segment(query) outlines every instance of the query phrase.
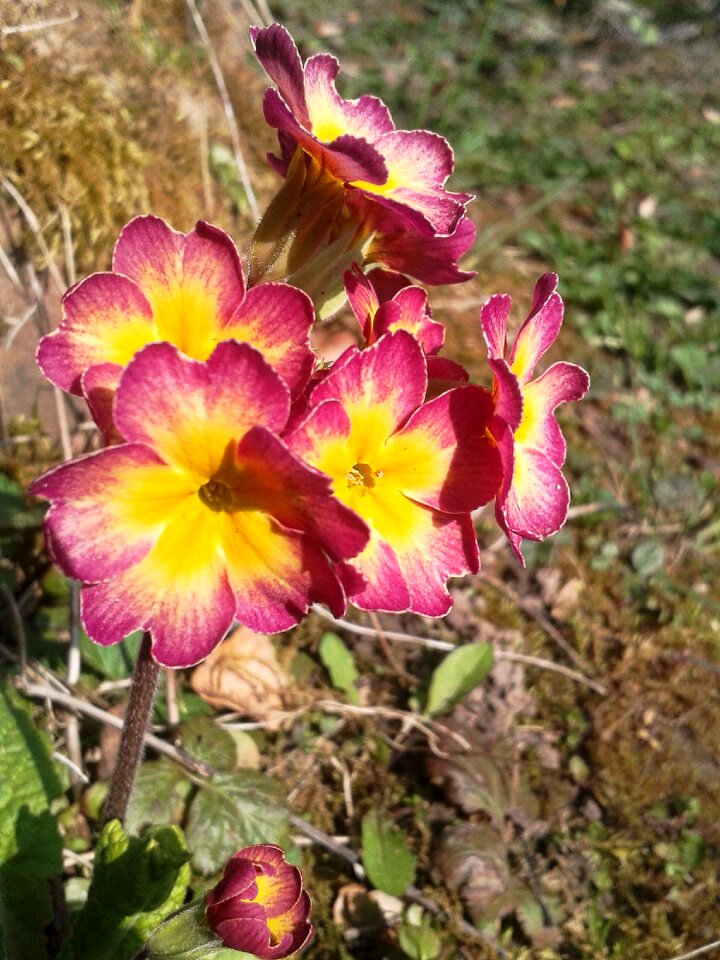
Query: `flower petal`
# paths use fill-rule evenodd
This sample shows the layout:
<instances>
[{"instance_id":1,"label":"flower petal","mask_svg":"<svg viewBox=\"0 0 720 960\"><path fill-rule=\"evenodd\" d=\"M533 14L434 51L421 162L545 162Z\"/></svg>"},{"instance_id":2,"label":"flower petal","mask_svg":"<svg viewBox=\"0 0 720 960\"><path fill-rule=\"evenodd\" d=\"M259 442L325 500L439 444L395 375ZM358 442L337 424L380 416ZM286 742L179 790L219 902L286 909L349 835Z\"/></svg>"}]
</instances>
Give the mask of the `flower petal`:
<instances>
[{"instance_id":1,"label":"flower petal","mask_svg":"<svg viewBox=\"0 0 720 960\"><path fill-rule=\"evenodd\" d=\"M237 468L251 495L253 507L275 518L286 528L309 534L333 559L353 557L363 549L368 539L367 527L358 516L333 497L330 481L325 475L313 469L295 457L286 444L265 428L256 427L250 429L239 443L237 453Z\"/></svg>"},{"instance_id":2,"label":"flower petal","mask_svg":"<svg viewBox=\"0 0 720 960\"><path fill-rule=\"evenodd\" d=\"M124 366L138 349L157 337L151 306L136 284L126 277L108 273L98 273L90 276L70 289L63 298L63 319L58 329L40 340L36 359L45 376L59 388L81 395L80 378L83 372L93 365L104 363L113 363Z\"/></svg>"},{"instance_id":3,"label":"flower petal","mask_svg":"<svg viewBox=\"0 0 720 960\"><path fill-rule=\"evenodd\" d=\"M501 466L495 444L487 433L494 403L488 392L476 385L451 390L420 407L410 418L406 426L387 441L388 462L382 480L394 484L409 497L430 507L450 513L460 513L472 510L486 503L495 496L501 481Z\"/></svg>"},{"instance_id":4,"label":"flower petal","mask_svg":"<svg viewBox=\"0 0 720 960\"><path fill-rule=\"evenodd\" d=\"M469 194L452 193L444 189L444 184L454 166L453 150L443 137L425 130L403 131L394 130L380 136L373 144L386 162L388 173L387 180L379 184L360 181L352 182L352 186L372 195L376 202L387 206L421 232L444 235L451 235L465 214L465 204L471 198Z\"/></svg>"},{"instance_id":5,"label":"flower petal","mask_svg":"<svg viewBox=\"0 0 720 960\"><path fill-rule=\"evenodd\" d=\"M257 350L247 344L231 341L220 342L205 364L182 357L176 348L166 343L151 344L139 352L123 373L115 400L115 423L125 438L151 445L167 463L190 472L196 478L198 487L207 482L219 468L225 455L229 441L239 439L252 425L263 425L278 431L286 424L289 411L289 395L286 387Z\"/></svg>"},{"instance_id":6,"label":"flower petal","mask_svg":"<svg viewBox=\"0 0 720 960\"><path fill-rule=\"evenodd\" d=\"M207 892L206 897L209 908L219 907L228 901L243 897L249 901L256 895L257 889L255 882L256 876L256 870L251 858L242 857L239 852L231 857L226 866L223 877L213 889Z\"/></svg>"},{"instance_id":7,"label":"flower petal","mask_svg":"<svg viewBox=\"0 0 720 960\"><path fill-rule=\"evenodd\" d=\"M441 285L465 282L473 277L475 273L460 270L456 262L473 244L475 237L475 227L469 217L463 215L454 231L447 236L421 233L408 228L407 222L394 211L372 203L366 196L358 192L356 198L348 196L348 205L357 210L357 215L366 217L369 223L377 231L366 254L366 260L409 275L429 285Z\"/></svg>"},{"instance_id":8,"label":"flower petal","mask_svg":"<svg viewBox=\"0 0 720 960\"><path fill-rule=\"evenodd\" d=\"M509 529L525 538L540 540L558 531L566 520L569 503L569 488L560 470L543 452L515 444L512 484L504 506L504 515Z\"/></svg>"},{"instance_id":9,"label":"flower petal","mask_svg":"<svg viewBox=\"0 0 720 960\"><path fill-rule=\"evenodd\" d=\"M515 433L515 442L524 446L532 447L545 453L556 466L561 467L565 459L566 445L558 424L552 413L559 404L579 399L585 395L589 386L589 376L580 366L566 362L556 362L537 379L525 385L523 392L523 414L522 419Z\"/></svg>"},{"instance_id":10,"label":"flower petal","mask_svg":"<svg viewBox=\"0 0 720 960\"><path fill-rule=\"evenodd\" d=\"M138 217L125 227L116 245L113 260L114 270L132 277L151 305L159 339L171 342L189 356L204 360L216 345L220 328L228 321L245 296L245 283L238 253L230 237L222 231L202 221L187 235L177 233L156 217Z\"/></svg>"},{"instance_id":11,"label":"flower petal","mask_svg":"<svg viewBox=\"0 0 720 960\"><path fill-rule=\"evenodd\" d=\"M45 521L54 559L67 575L85 581L98 581L112 577L136 563L146 555L165 527L184 507L195 491L184 476L170 472L152 450L137 444L123 444L90 454L55 468L33 482L29 492L50 500L52 504Z\"/></svg>"},{"instance_id":12,"label":"flower petal","mask_svg":"<svg viewBox=\"0 0 720 960\"><path fill-rule=\"evenodd\" d=\"M338 616L345 610L344 595L326 557L310 538L283 527L269 515L255 511L238 511L220 515L223 525L222 542L229 576L237 601L237 620L252 629L264 633L280 632L300 622L314 602L326 604Z\"/></svg>"},{"instance_id":13,"label":"flower petal","mask_svg":"<svg viewBox=\"0 0 720 960\"><path fill-rule=\"evenodd\" d=\"M488 363L494 375L493 392L496 418L500 420L515 430L521 422L523 410L523 393L516 377L504 359L489 359Z\"/></svg>"},{"instance_id":14,"label":"flower petal","mask_svg":"<svg viewBox=\"0 0 720 960\"><path fill-rule=\"evenodd\" d=\"M488 348L488 358L493 359L504 359L506 354L506 335L507 319L511 304L511 297L506 294L497 294L492 296L482 305L480 313L480 322L482 333Z\"/></svg>"},{"instance_id":15,"label":"flower petal","mask_svg":"<svg viewBox=\"0 0 720 960\"><path fill-rule=\"evenodd\" d=\"M479 571L479 553L474 528L469 514L448 515L417 504L413 517L411 536L401 545L394 545L394 551L403 575L410 589L411 600L409 609L413 612L430 617L444 616L452 606L452 600L448 592L446 582L449 577L458 577Z\"/></svg>"},{"instance_id":16,"label":"flower petal","mask_svg":"<svg viewBox=\"0 0 720 960\"><path fill-rule=\"evenodd\" d=\"M528 382L539 359L555 341L561 326L563 317L563 301L555 291L544 301L538 297L538 293L545 293L549 286L547 280L548 276L557 279L554 273L540 278L536 286L536 295L533 309L518 332L508 358L512 370L522 386Z\"/></svg>"},{"instance_id":17,"label":"flower petal","mask_svg":"<svg viewBox=\"0 0 720 960\"><path fill-rule=\"evenodd\" d=\"M222 339L233 339L246 342L258 349L289 387L293 395L297 395L306 385L314 365L314 356L309 344L309 334L315 318L312 302L308 296L296 288L281 283L263 283L249 290L242 303L233 314L222 329Z\"/></svg>"},{"instance_id":18,"label":"flower petal","mask_svg":"<svg viewBox=\"0 0 720 960\"><path fill-rule=\"evenodd\" d=\"M300 124L310 129L310 121L305 102L305 92L302 62L292 36L282 25L275 23L264 29L251 27L249 33L257 57L270 78L277 87L280 95Z\"/></svg>"},{"instance_id":19,"label":"flower petal","mask_svg":"<svg viewBox=\"0 0 720 960\"><path fill-rule=\"evenodd\" d=\"M356 351L350 354L340 367L334 366L327 377L316 386L311 396L311 403L316 404L328 399L340 399L353 425L354 434L358 437L360 459L364 459L362 448L364 444L362 437L367 437L367 443L374 447L378 437L386 438L397 429L422 401L427 383L427 373L425 361L421 348L412 336L404 331L384 335L378 342L362 352Z\"/></svg>"},{"instance_id":20,"label":"flower petal","mask_svg":"<svg viewBox=\"0 0 720 960\"><path fill-rule=\"evenodd\" d=\"M123 438L115 426L113 414L114 398L122 372L122 368L116 364L106 363L93 366L84 372L81 378L81 385L82 393L89 407L92 417L100 432L105 446L109 446L123 442Z\"/></svg>"},{"instance_id":21,"label":"flower petal","mask_svg":"<svg viewBox=\"0 0 720 960\"><path fill-rule=\"evenodd\" d=\"M381 536L371 530L370 540L363 552L351 561L338 565L340 576L347 595L354 605L363 610L380 610L388 612L404 612L410 608L411 599L409 587L401 570L396 556L392 548Z\"/></svg>"},{"instance_id":22,"label":"flower petal","mask_svg":"<svg viewBox=\"0 0 720 960\"><path fill-rule=\"evenodd\" d=\"M150 630L152 637L152 652L155 659L164 666L187 667L200 661L219 643L231 625L235 615L236 604L225 569L226 564L220 547L223 530L220 513L214 514L195 496L180 516L168 524L152 550L136 565L109 581L85 586L82 591L81 614L88 635L97 642L105 645L117 642L134 629Z\"/></svg>"},{"instance_id":23,"label":"flower petal","mask_svg":"<svg viewBox=\"0 0 720 960\"><path fill-rule=\"evenodd\" d=\"M305 66L305 84L306 102L311 124L309 128L320 141L330 143L346 133L373 143L385 133L393 130L394 126L388 108L378 97L365 95L355 100L345 100L336 92L335 81L339 73L339 64L336 58L328 54L318 54L307 59Z\"/></svg>"}]
</instances>

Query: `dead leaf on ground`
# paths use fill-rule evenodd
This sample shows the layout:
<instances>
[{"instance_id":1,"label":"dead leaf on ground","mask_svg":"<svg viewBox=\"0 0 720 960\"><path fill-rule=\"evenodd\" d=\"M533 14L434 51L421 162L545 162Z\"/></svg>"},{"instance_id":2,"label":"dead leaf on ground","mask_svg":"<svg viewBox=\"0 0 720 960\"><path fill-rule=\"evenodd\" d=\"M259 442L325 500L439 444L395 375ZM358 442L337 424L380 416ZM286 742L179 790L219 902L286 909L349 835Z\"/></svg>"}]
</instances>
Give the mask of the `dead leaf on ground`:
<instances>
[{"instance_id":1,"label":"dead leaf on ground","mask_svg":"<svg viewBox=\"0 0 720 960\"><path fill-rule=\"evenodd\" d=\"M284 709L287 703L289 682L287 676L280 665L271 639L243 627L238 627L194 670L191 679L192 688L207 702L216 707L224 707L252 717L264 717L271 712Z\"/></svg>"},{"instance_id":2,"label":"dead leaf on ground","mask_svg":"<svg viewBox=\"0 0 720 960\"><path fill-rule=\"evenodd\" d=\"M362 884L350 883L341 887L333 905L332 912L334 924L342 929L344 939L349 942L377 933L397 923L402 913L403 905L401 900L378 890L368 891Z\"/></svg>"}]
</instances>

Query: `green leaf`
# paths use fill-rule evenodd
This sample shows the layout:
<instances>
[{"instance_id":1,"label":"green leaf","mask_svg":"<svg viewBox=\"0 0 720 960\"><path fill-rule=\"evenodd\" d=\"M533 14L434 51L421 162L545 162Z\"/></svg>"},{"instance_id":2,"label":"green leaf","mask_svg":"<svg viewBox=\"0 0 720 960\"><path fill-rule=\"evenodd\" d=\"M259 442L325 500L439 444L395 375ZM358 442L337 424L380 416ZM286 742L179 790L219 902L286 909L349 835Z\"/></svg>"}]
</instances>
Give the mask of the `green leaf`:
<instances>
[{"instance_id":1,"label":"green leaf","mask_svg":"<svg viewBox=\"0 0 720 960\"><path fill-rule=\"evenodd\" d=\"M165 759L147 762L142 765L134 785L125 820L125 826L128 833L137 834L145 825L172 823L178 821L182 815L184 804L192 785L177 764Z\"/></svg>"},{"instance_id":2,"label":"green leaf","mask_svg":"<svg viewBox=\"0 0 720 960\"><path fill-rule=\"evenodd\" d=\"M118 820L113 820L105 826L98 843L92 880L87 900L76 921L70 938L64 945L58 960L127 960L142 948L151 932L183 903L190 876L189 857L182 833L178 827L168 826L148 830L141 838L129 837L123 830Z\"/></svg>"},{"instance_id":3,"label":"green leaf","mask_svg":"<svg viewBox=\"0 0 720 960\"><path fill-rule=\"evenodd\" d=\"M352 654L339 636L331 632L327 632L322 636L319 646L319 655L323 664L328 671L333 686L345 693L352 704L358 704L358 692L356 686L356 682L359 677Z\"/></svg>"},{"instance_id":4,"label":"green leaf","mask_svg":"<svg viewBox=\"0 0 720 960\"><path fill-rule=\"evenodd\" d=\"M147 943L147 960L206 960L206 958L217 958L223 950L222 941L204 924L205 912L205 902L204 898L173 914L156 928Z\"/></svg>"},{"instance_id":5,"label":"green leaf","mask_svg":"<svg viewBox=\"0 0 720 960\"><path fill-rule=\"evenodd\" d=\"M205 924L205 902L204 898L182 909L162 923L151 936L147 944L147 960L256 960L255 955L224 948L220 939Z\"/></svg>"},{"instance_id":6,"label":"green leaf","mask_svg":"<svg viewBox=\"0 0 720 960\"><path fill-rule=\"evenodd\" d=\"M641 577L648 577L660 570L664 564L665 554L664 547L657 541L650 538L639 543L634 549L631 556L631 561L634 568Z\"/></svg>"},{"instance_id":7,"label":"green leaf","mask_svg":"<svg viewBox=\"0 0 720 960\"><path fill-rule=\"evenodd\" d=\"M413 924L405 920L401 925L398 931L398 938L400 947L410 960L435 960L440 951L441 943L438 933L426 923L418 924Z\"/></svg>"},{"instance_id":8,"label":"green leaf","mask_svg":"<svg viewBox=\"0 0 720 960\"><path fill-rule=\"evenodd\" d=\"M37 507L28 509L21 487L4 473L0 471L0 532L17 531L40 526L45 509Z\"/></svg>"},{"instance_id":9,"label":"green leaf","mask_svg":"<svg viewBox=\"0 0 720 960\"><path fill-rule=\"evenodd\" d=\"M487 677L493 662L493 650L487 642L461 646L449 653L434 671L430 683L426 708L426 714L432 716L448 711Z\"/></svg>"},{"instance_id":10,"label":"green leaf","mask_svg":"<svg viewBox=\"0 0 720 960\"><path fill-rule=\"evenodd\" d=\"M405 834L377 810L373 810L363 818L361 828L363 862L370 880L376 888L394 896L401 896L414 881L416 866L416 858L409 848Z\"/></svg>"},{"instance_id":11,"label":"green leaf","mask_svg":"<svg viewBox=\"0 0 720 960\"><path fill-rule=\"evenodd\" d=\"M179 730L181 736L183 748L195 758L217 770L228 771L235 768L237 754L234 740L231 734L217 725L210 716L196 715L181 724Z\"/></svg>"},{"instance_id":12,"label":"green leaf","mask_svg":"<svg viewBox=\"0 0 720 960\"><path fill-rule=\"evenodd\" d=\"M51 746L46 736L34 727L29 707L10 688L0 689L0 845L0 954L11 960L43 960L47 955L45 928L52 920L50 880L62 872L62 844L55 819L50 813L49 804L62 793L63 787L50 758Z\"/></svg>"},{"instance_id":13,"label":"green leaf","mask_svg":"<svg viewBox=\"0 0 720 960\"><path fill-rule=\"evenodd\" d=\"M229 773L220 773L202 783L191 805L186 832L189 847L193 852L193 866L200 874L209 875L219 871L231 856L242 847L258 843L276 843L282 846L287 845L288 818L278 785L263 775L254 771L243 770Z\"/></svg>"},{"instance_id":14,"label":"green leaf","mask_svg":"<svg viewBox=\"0 0 720 960\"><path fill-rule=\"evenodd\" d=\"M104 646L94 643L81 629L80 634L80 652L84 664L94 670L104 678L114 681L130 676L132 672L142 637L142 631L137 631L131 634L120 643Z\"/></svg>"}]
</instances>

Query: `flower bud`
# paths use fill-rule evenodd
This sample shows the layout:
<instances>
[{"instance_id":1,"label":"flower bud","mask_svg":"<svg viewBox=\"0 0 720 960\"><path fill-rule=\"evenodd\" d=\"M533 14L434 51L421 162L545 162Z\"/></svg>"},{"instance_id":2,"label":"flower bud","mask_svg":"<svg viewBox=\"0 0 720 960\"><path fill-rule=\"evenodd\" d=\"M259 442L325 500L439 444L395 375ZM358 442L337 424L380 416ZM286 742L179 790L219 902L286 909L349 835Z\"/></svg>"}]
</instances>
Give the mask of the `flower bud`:
<instances>
[{"instance_id":1,"label":"flower bud","mask_svg":"<svg viewBox=\"0 0 720 960\"><path fill-rule=\"evenodd\" d=\"M228 862L222 879L207 895L206 920L213 930L222 940L225 947L253 954L262 960L272 960L289 956L307 944L313 932L309 919L311 904L309 895L303 889L301 871L285 860L282 849L276 845L263 844L242 848Z\"/></svg>"}]
</instances>

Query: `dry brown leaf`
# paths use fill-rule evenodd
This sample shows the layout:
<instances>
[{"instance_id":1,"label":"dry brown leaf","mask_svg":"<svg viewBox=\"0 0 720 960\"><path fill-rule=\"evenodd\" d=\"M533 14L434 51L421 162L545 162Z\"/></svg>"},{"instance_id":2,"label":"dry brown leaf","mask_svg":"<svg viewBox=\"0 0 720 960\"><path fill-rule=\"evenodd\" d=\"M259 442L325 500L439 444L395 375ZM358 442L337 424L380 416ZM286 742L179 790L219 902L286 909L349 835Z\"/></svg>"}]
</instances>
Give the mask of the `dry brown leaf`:
<instances>
[{"instance_id":1,"label":"dry brown leaf","mask_svg":"<svg viewBox=\"0 0 720 960\"><path fill-rule=\"evenodd\" d=\"M348 943L376 933L397 923L402 913L402 901L379 890L368 891L362 884L350 883L341 887L333 905L332 914L335 925L342 928L344 937Z\"/></svg>"},{"instance_id":2,"label":"dry brown leaf","mask_svg":"<svg viewBox=\"0 0 720 960\"><path fill-rule=\"evenodd\" d=\"M213 706L225 707L251 717L263 717L272 712L284 709L287 701L288 679L277 659L276 653L270 638L256 633L245 627L237 627L192 673L191 684L196 693Z\"/></svg>"}]
</instances>

